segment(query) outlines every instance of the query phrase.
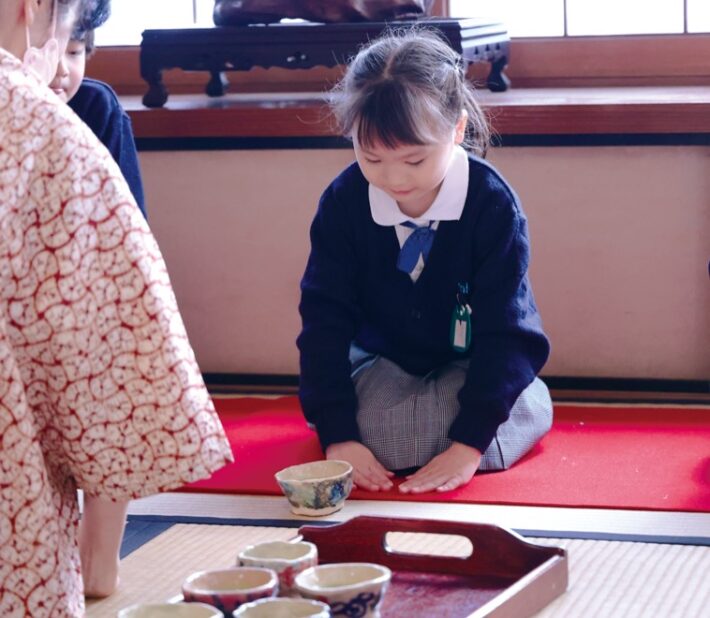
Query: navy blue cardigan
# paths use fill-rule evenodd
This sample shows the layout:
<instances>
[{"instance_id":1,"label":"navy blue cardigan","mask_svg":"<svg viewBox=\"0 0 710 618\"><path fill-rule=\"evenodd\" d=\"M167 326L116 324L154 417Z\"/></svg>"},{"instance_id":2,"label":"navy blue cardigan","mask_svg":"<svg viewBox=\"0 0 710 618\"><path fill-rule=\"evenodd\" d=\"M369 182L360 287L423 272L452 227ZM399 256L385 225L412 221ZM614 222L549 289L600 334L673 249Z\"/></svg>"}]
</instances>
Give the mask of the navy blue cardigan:
<instances>
[{"instance_id":1,"label":"navy blue cardigan","mask_svg":"<svg viewBox=\"0 0 710 618\"><path fill-rule=\"evenodd\" d=\"M114 91L105 83L96 80L85 78L75 96L68 102L71 108L94 133L107 148L119 166L142 213L146 216L142 182L130 119L120 104Z\"/></svg>"},{"instance_id":2,"label":"navy blue cardigan","mask_svg":"<svg viewBox=\"0 0 710 618\"><path fill-rule=\"evenodd\" d=\"M349 348L353 341L365 350L386 357L411 374L422 375L457 359L470 358L466 380L458 395L461 411L450 428L449 437L484 452L492 441L499 425L508 418L512 405L522 391L532 382L549 356L549 343L543 331L528 277L529 247L526 219L514 192L491 165L470 155L468 196L459 221L440 221L425 267L416 283L396 268L399 245L394 228L377 225L372 219L368 197L368 184L356 163L344 170L323 193L311 230L311 252L301 284L300 310L303 326L297 341L300 352L300 398L305 417L316 427L323 449L332 443L361 439L356 422L357 399L350 375ZM472 325L471 347L464 353L455 352L450 342L450 326L459 283L468 283Z\"/></svg>"}]
</instances>

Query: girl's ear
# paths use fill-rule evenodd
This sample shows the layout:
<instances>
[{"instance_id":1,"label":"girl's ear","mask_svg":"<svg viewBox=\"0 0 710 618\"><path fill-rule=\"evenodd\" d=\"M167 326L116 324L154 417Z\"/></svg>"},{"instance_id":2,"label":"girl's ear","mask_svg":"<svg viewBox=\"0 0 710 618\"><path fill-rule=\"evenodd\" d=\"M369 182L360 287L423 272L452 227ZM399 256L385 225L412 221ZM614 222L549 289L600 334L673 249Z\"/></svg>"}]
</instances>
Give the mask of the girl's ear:
<instances>
[{"instance_id":1,"label":"girl's ear","mask_svg":"<svg viewBox=\"0 0 710 618\"><path fill-rule=\"evenodd\" d=\"M456 145L460 145L464 140L467 126L468 122L468 114L467 110L463 109L460 117L456 125L455 130L455 135L454 140Z\"/></svg>"}]
</instances>

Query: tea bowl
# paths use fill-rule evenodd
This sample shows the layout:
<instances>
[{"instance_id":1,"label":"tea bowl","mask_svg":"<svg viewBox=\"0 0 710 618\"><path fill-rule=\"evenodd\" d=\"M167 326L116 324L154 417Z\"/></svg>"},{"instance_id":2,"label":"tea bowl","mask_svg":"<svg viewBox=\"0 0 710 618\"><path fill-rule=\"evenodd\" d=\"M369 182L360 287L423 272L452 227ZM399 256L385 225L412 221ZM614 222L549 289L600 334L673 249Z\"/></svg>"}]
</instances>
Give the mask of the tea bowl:
<instances>
[{"instance_id":1,"label":"tea bowl","mask_svg":"<svg viewBox=\"0 0 710 618\"><path fill-rule=\"evenodd\" d=\"M279 577L279 596L288 596L294 593L294 579L297 574L308 568L317 564L318 558L317 548L313 543L302 541L296 542L275 541L255 544L245 548L237 555L237 563L242 566L253 566L273 569Z\"/></svg>"},{"instance_id":2,"label":"tea bowl","mask_svg":"<svg viewBox=\"0 0 710 618\"><path fill-rule=\"evenodd\" d=\"M213 606L202 603L140 603L119 610L116 618L223 618L223 612Z\"/></svg>"},{"instance_id":3,"label":"tea bowl","mask_svg":"<svg viewBox=\"0 0 710 618\"><path fill-rule=\"evenodd\" d=\"M329 618L331 615L329 605L315 600L303 599L270 598L256 601L242 605L233 614L233 618Z\"/></svg>"},{"instance_id":4,"label":"tea bowl","mask_svg":"<svg viewBox=\"0 0 710 618\"><path fill-rule=\"evenodd\" d=\"M275 478L289 501L291 509L294 514L310 516L321 516L333 513L341 509L352 488L353 483L352 479L353 471L352 467L347 461L331 460L322 460L288 467L276 473Z\"/></svg>"},{"instance_id":5,"label":"tea bowl","mask_svg":"<svg viewBox=\"0 0 710 618\"><path fill-rule=\"evenodd\" d=\"M391 570L384 566L372 563L335 563L315 566L304 571L297 576L295 582L296 588L303 597L317 600L327 603L330 607L332 616L353 616L373 618L379 618L381 603L391 581Z\"/></svg>"},{"instance_id":6,"label":"tea bowl","mask_svg":"<svg viewBox=\"0 0 710 618\"><path fill-rule=\"evenodd\" d=\"M278 578L275 572L269 569L254 567L235 567L233 568L198 572L191 575L185 580L182 586L183 599L187 602L200 602L212 605L228 615L242 604L262 598L275 596L278 592Z\"/></svg>"}]
</instances>

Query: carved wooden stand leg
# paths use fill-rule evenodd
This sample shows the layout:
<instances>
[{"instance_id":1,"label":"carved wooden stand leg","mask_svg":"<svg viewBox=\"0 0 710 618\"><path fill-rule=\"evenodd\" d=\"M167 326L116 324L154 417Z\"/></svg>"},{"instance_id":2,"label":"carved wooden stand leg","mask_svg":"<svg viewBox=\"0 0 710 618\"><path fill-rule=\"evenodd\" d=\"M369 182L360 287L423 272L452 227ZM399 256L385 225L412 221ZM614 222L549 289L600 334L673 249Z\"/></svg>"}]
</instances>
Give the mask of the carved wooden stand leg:
<instances>
[{"instance_id":1,"label":"carved wooden stand leg","mask_svg":"<svg viewBox=\"0 0 710 618\"><path fill-rule=\"evenodd\" d=\"M229 82L226 77L224 72L216 71L211 71L210 73L211 77L206 87L206 94L211 97L218 97L223 96L228 89L229 85Z\"/></svg>"},{"instance_id":2,"label":"carved wooden stand leg","mask_svg":"<svg viewBox=\"0 0 710 618\"><path fill-rule=\"evenodd\" d=\"M141 75L150 87L143 97L142 102L146 107L155 108L162 107L167 100L168 96L167 90L162 80L162 71L158 69L146 69L141 67Z\"/></svg>"},{"instance_id":3,"label":"carved wooden stand leg","mask_svg":"<svg viewBox=\"0 0 710 618\"><path fill-rule=\"evenodd\" d=\"M508 56L506 55L491 62L491 70L487 79L487 86L491 92L502 92L507 90L510 85L510 80L503 72L508 63Z\"/></svg>"}]
</instances>

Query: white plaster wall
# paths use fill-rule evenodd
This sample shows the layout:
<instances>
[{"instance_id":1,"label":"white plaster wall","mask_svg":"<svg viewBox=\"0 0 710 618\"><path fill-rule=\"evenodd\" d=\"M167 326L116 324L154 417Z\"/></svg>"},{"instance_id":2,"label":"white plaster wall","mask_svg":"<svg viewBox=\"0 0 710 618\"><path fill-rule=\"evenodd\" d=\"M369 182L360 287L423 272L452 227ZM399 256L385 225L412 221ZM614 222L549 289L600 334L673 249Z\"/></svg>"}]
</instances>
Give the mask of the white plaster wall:
<instances>
[{"instance_id":1,"label":"white plaster wall","mask_svg":"<svg viewBox=\"0 0 710 618\"><path fill-rule=\"evenodd\" d=\"M547 331L553 343L553 354L543 373L548 375L688 379L710 378L710 283L707 276L710 253L710 147L497 148L489 157L518 191L530 221L533 251L531 278ZM297 374L298 362L294 341L299 330L298 285L308 253L308 228L321 191L335 174L353 159L348 150L141 152L150 222L164 253L187 328L204 372Z\"/></svg>"}]
</instances>

